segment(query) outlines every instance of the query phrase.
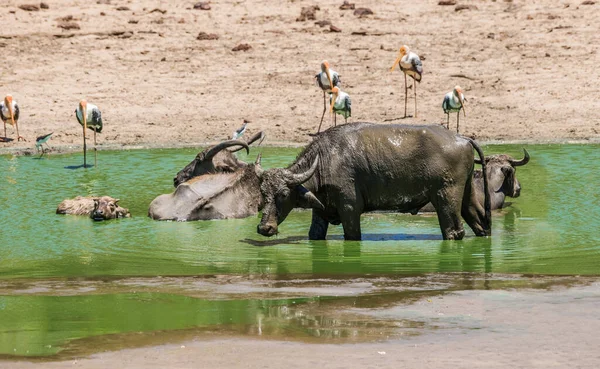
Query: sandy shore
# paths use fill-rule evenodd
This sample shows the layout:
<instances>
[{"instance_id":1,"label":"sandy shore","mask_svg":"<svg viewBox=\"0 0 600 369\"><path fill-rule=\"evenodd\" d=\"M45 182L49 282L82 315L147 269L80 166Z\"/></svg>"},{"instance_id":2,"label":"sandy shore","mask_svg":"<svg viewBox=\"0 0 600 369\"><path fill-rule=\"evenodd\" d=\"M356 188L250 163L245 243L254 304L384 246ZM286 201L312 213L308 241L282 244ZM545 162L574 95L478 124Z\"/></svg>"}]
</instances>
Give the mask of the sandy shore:
<instances>
[{"instance_id":1,"label":"sandy shore","mask_svg":"<svg viewBox=\"0 0 600 369\"><path fill-rule=\"evenodd\" d=\"M600 283L596 281L588 285L569 288L561 287L544 290L486 290L462 291L431 298L422 299L408 305L399 305L373 310L373 314L382 318L392 316L425 322L420 335L388 341L350 344L313 344L289 341L268 341L258 337L254 339L210 337L179 340L166 344L95 354L90 357L59 362L0 362L0 368L25 369L41 367L53 369L60 368L197 368L301 368L320 366L336 368L513 368L596 368L600 362L600 355L597 350L600 340L597 333L600 328L597 307L600 302Z\"/></svg>"},{"instance_id":2,"label":"sandy shore","mask_svg":"<svg viewBox=\"0 0 600 369\"><path fill-rule=\"evenodd\" d=\"M0 148L32 149L35 136L55 132L49 144L64 147L81 144L83 134L72 113L81 97L100 106L106 124L98 143L107 147L194 144L227 139L245 118L251 121L248 131L266 130L269 143L286 142L306 143L318 125L322 110L322 94L313 81L321 60L327 59L342 76L343 89L353 97L353 121L370 121L382 123L440 123L446 121L440 105L445 93L460 83L468 99L468 115L461 119L461 133L486 141L523 140L529 142L598 140L600 136L598 70L597 66L600 38L595 25L600 15L600 5L581 5L581 1L459 1L459 5L470 5L471 9L456 11L456 6L439 6L437 1L402 3L376 0L367 5L375 14L363 17L354 16L353 10L340 10L341 1L295 1L276 6L267 1L220 1L211 3L211 10L192 9L195 2L143 0L132 3L120 0L89 2L74 0L48 1L49 9L28 12L17 7L23 2L10 0L0 6L2 69L0 73L0 94L11 93L21 106L20 131L28 142L0 143ZM403 74L388 72L401 44L407 44L422 57L425 70L422 83L418 87L419 117L403 119ZM319 4L315 20L298 21L302 7ZM199 32L216 33L217 40L197 40ZM342 32L331 32L329 26L320 27L315 21L329 21ZM249 51L231 51L242 42L252 46ZM9 126L7 137L16 139L16 131ZM78 28L64 29L65 21ZM409 100L409 114L413 114L413 101Z\"/></svg>"}]
</instances>

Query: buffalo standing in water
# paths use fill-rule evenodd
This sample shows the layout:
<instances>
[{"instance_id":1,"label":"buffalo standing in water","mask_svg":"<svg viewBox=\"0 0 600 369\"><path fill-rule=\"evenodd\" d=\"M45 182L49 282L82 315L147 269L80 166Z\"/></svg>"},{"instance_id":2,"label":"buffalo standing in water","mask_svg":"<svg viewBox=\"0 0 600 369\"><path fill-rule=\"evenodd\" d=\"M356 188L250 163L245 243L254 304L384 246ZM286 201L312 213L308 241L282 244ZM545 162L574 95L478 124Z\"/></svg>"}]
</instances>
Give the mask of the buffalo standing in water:
<instances>
[{"instance_id":1,"label":"buffalo standing in water","mask_svg":"<svg viewBox=\"0 0 600 369\"><path fill-rule=\"evenodd\" d=\"M118 205L119 199L116 199L109 196L93 197L87 197L77 196L76 198L63 200L58 206L56 212L58 214L81 215L88 216L94 220L98 221L105 220L130 217L131 216L129 210Z\"/></svg>"},{"instance_id":2,"label":"buffalo standing in water","mask_svg":"<svg viewBox=\"0 0 600 369\"><path fill-rule=\"evenodd\" d=\"M312 222L309 233L309 239L325 239L329 223L343 225L345 240L361 240L360 215L365 212L377 210L391 210L414 213L430 201L436 208L443 239L462 239L465 233L461 220L461 215L477 236L491 235L491 216L489 195L485 197L485 207L480 206L473 189L474 147L482 160L484 156L478 145L470 139L458 136L439 126L378 125L367 123L355 123L332 128L316 137L298 156L295 162L286 169L276 168L264 171L257 163L256 168L264 204L262 219L257 228L258 233L267 236L276 235L278 226L294 207L313 208ZM484 162L483 166L485 193L488 194L487 187L486 167Z\"/></svg>"},{"instance_id":3,"label":"buffalo standing in water","mask_svg":"<svg viewBox=\"0 0 600 369\"><path fill-rule=\"evenodd\" d=\"M248 165L248 164L236 158L233 153L245 148L249 154L249 145L260 139L259 146L265 138L265 134L261 131L250 138L247 142L239 140L230 140L222 142L199 153L188 165L178 172L174 179L174 186L176 187L192 178L206 174L223 173L232 173ZM238 146L239 148L231 150L227 148Z\"/></svg>"},{"instance_id":4,"label":"buffalo standing in water","mask_svg":"<svg viewBox=\"0 0 600 369\"><path fill-rule=\"evenodd\" d=\"M505 154L492 155L485 157L487 177L489 185L489 194L491 198L491 210L501 209L510 204L505 202L506 197L516 198L520 196L521 187L520 183L516 177L516 167L526 165L530 159L529 153L524 149L524 158L520 160L516 160L510 156ZM482 170L474 170L474 188L477 194L478 201L483 204L484 198L484 187ZM418 211L420 212L435 212L434 206L430 203ZM475 158L475 163L481 164L481 160Z\"/></svg>"}]
</instances>

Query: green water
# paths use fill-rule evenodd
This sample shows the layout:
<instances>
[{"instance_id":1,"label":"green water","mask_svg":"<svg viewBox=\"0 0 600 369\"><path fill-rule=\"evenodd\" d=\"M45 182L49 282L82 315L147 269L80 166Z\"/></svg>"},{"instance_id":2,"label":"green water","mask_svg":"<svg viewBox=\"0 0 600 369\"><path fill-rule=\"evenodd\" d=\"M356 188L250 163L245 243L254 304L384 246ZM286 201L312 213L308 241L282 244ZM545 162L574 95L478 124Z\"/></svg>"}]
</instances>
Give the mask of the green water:
<instances>
[{"instance_id":1,"label":"green water","mask_svg":"<svg viewBox=\"0 0 600 369\"><path fill-rule=\"evenodd\" d=\"M494 213L492 238L475 238L467 226L467 237L460 242L442 241L436 218L398 214L365 214L362 218L363 242L343 242L341 227L330 226L328 241L307 241L310 212L294 211L280 227L278 236L267 239L256 233L259 216L238 220L195 222L155 222L146 217L148 205L156 195L173 191L172 176L195 156L197 150L141 150L98 153L98 168L81 169L82 154L48 156L43 158L0 156L0 355L50 355L71 350L69 344L81 341L77 352L84 352L85 339L138 332L225 329L240 334L256 333L260 323L262 332L277 332L277 337L316 337L326 341L352 336L370 338L369 322L350 316L333 320L336 328L328 331L324 322L333 319L328 306L352 307L345 295L363 298L389 294L386 288L374 288L372 280L383 280L392 285L404 285L410 276L499 274L505 275L600 275L600 196L596 186L599 182L599 145L527 145L532 161L517 171L523 194L507 209ZM133 218L94 223L89 218L55 215L59 201L79 195L108 195L121 198L121 205L130 209ZM298 149L263 148L263 167L287 166L297 154ZM322 326L321 330L306 330L310 324L288 312L290 307L308 310ZM521 146L485 146L486 154L503 153L522 158ZM472 288L471 283L457 285L453 282L441 289ZM415 293L440 289L427 283L417 288ZM353 286L357 280L371 287ZM247 160L255 159L256 151Z\"/></svg>"}]
</instances>

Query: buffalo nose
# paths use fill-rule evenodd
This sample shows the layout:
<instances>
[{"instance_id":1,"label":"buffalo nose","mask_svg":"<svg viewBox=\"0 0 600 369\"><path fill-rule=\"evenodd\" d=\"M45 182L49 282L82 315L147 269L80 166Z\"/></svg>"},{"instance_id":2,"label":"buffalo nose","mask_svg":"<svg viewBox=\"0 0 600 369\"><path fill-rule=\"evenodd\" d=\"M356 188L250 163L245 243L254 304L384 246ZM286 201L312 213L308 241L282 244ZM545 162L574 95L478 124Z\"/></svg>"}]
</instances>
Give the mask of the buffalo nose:
<instances>
[{"instance_id":1,"label":"buffalo nose","mask_svg":"<svg viewBox=\"0 0 600 369\"><path fill-rule=\"evenodd\" d=\"M257 233L261 234L261 235L269 237L275 235L277 232L277 227L268 224L264 225L260 224L257 227Z\"/></svg>"},{"instance_id":2,"label":"buffalo nose","mask_svg":"<svg viewBox=\"0 0 600 369\"><path fill-rule=\"evenodd\" d=\"M513 197L515 198L520 196L520 192L521 188L519 184L518 183L515 187L515 189Z\"/></svg>"}]
</instances>

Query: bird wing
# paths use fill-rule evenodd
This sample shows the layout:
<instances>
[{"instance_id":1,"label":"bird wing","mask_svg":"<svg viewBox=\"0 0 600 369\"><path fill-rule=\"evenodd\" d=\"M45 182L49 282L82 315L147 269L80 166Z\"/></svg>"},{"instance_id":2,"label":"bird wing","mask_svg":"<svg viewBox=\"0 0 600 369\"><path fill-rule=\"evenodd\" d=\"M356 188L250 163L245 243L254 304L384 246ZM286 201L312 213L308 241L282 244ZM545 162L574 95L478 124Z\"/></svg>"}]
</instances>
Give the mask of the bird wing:
<instances>
[{"instance_id":1,"label":"bird wing","mask_svg":"<svg viewBox=\"0 0 600 369\"><path fill-rule=\"evenodd\" d=\"M102 131L103 125L101 114L100 110L97 107L92 109L92 122L95 127L96 132L100 133Z\"/></svg>"},{"instance_id":2,"label":"bird wing","mask_svg":"<svg viewBox=\"0 0 600 369\"><path fill-rule=\"evenodd\" d=\"M83 125L82 117L79 116L81 115L79 109L75 109L75 112L74 110L77 119L79 123L79 124Z\"/></svg>"},{"instance_id":3,"label":"bird wing","mask_svg":"<svg viewBox=\"0 0 600 369\"><path fill-rule=\"evenodd\" d=\"M332 82L334 87L337 86L341 86L341 82L340 75L336 72L332 71Z\"/></svg>"},{"instance_id":4,"label":"bird wing","mask_svg":"<svg viewBox=\"0 0 600 369\"><path fill-rule=\"evenodd\" d=\"M447 94L446 94L443 101L442 106L444 113L448 113L450 109L450 96Z\"/></svg>"},{"instance_id":5,"label":"bird wing","mask_svg":"<svg viewBox=\"0 0 600 369\"><path fill-rule=\"evenodd\" d=\"M417 81L421 81L421 76L423 72L423 68L422 63L419 57L415 54L414 53L411 59L412 68L417 74L418 72L418 76L419 77L415 76Z\"/></svg>"},{"instance_id":6,"label":"bird wing","mask_svg":"<svg viewBox=\"0 0 600 369\"><path fill-rule=\"evenodd\" d=\"M344 117L351 117L351 100L349 95L346 95L345 101L347 113L348 114Z\"/></svg>"},{"instance_id":7,"label":"bird wing","mask_svg":"<svg viewBox=\"0 0 600 369\"><path fill-rule=\"evenodd\" d=\"M16 120L17 122L19 118L20 110L18 104L14 104L14 109L13 114L15 122Z\"/></svg>"},{"instance_id":8,"label":"bird wing","mask_svg":"<svg viewBox=\"0 0 600 369\"><path fill-rule=\"evenodd\" d=\"M4 102L0 102L0 120L1 118L4 122L5 121L9 119L3 114L3 109L4 111L5 106Z\"/></svg>"}]
</instances>

